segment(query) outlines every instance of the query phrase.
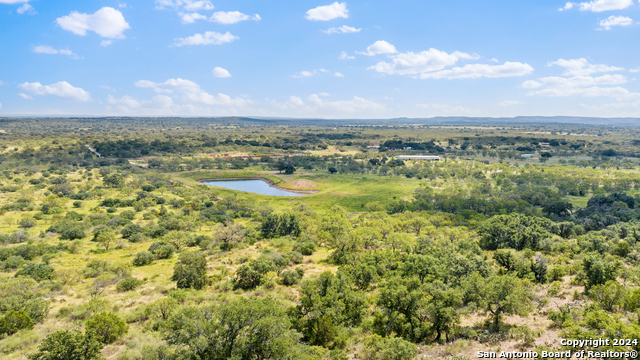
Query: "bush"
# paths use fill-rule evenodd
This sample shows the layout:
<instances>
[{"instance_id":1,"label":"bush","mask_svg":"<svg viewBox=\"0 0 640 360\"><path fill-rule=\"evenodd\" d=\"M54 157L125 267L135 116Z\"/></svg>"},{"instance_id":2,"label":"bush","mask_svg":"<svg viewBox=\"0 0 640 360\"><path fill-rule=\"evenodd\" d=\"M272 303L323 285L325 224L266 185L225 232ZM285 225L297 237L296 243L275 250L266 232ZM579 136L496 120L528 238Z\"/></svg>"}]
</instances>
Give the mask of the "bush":
<instances>
[{"instance_id":1,"label":"bush","mask_svg":"<svg viewBox=\"0 0 640 360\"><path fill-rule=\"evenodd\" d=\"M66 331L58 331L47 336L40 346L36 353L29 355L29 360L56 360L60 359L69 360L99 360L104 359L100 352L103 346L95 338L90 335L86 336L79 332L72 332Z\"/></svg>"},{"instance_id":2,"label":"bush","mask_svg":"<svg viewBox=\"0 0 640 360\"><path fill-rule=\"evenodd\" d=\"M117 208L113 207L109 207L108 209L107 207L107 213L113 213L117 212Z\"/></svg>"},{"instance_id":3,"label":"bush","mask_svg":"<svg viewBox=\"0 0 640 360\"><path fill-rule=\"evenodd\" d=\"M20 227L23 228L29 228L33 227L37 224L35 219L32 217L25 217L27 218L22 218L19 223Z\"/></svg>"},{"instance_id":4,"label":"bush","mask_svg":"<svg viewBox=\"0 0 640 360\"><path fill-rule=\"evenodd\" d=\"M80 208L82 205L82 201L74 201L72 204L74 208Z\"/></svg>"},{"instance_id":5,"label":"bush","mask_svg":"<svg viewBox=\"0 0 640 360\"><path fill-rule=\"evenodd\" d=\"M298 242L294 245L293 249L303 255L308 256L312 255L315 252L316 248L316 244L312 241L305 241L303 242Z\"/></svg>"},{"instance_id":6,"label":"bush","mask_svg":"<svg viewBox=\"0 0 640 360\"><path fill-rule=\"evenodd\" d=\"M103 313L96 314L89 318L85 324L86 332L95 336L96 340L104 344L111 344L123 336L128 332L128 326L121 318L114 314L109 312L101 312Z\"/></svg>"},{"instance_id":7,"label":"bush","mask_svg":"<svg viewBox=\"0 0 640 360\"><path fill-rule=\"evenodd\" d=\"M143 266L152 263L155 258L155 257L151 252L147 251L143 251L138 253L137 253L133 261L133 265L136 266Z\"/></svg>"},{"instance_id":8,"label":"bush","mask_svg":"<svg viewBox=\"0 0 640 360\"><path fill-rule=\"evenodd\" d=\"M418 353L418 349L416 345L400 338L384 338L378 335L374 335L366 340L364 349L361 354L363 359L370 360L412 360Z\"/></svg>"},{"instance_id":9,"label":"bush","mask_svg":"<svg viewBox=\"0 0 640 360\"><path fill-rule=\"evenodd\" d=\"M142 281L132 277L128 277L121 280L117 283L116 287L119 292L124 292L134 290L144 282Z\"/></svg>"},{"instance_id":10,"label":"bush","mask_svg":"<svg viewBox=\"0 0 640 360\"><path fill-rule=\"evenodd\" d=\"M291 286L297 284L301 279L304 274L304 270L300 268L299 268L294 271L283 271L281 274L281 280L283 285L287 286Z\"/></svg>"},{"instance_id":11,"label":"bush","mask_svg":"<svg viewBox=\"0 0 640 360\"><path fill-rule=\"evenodd\" d=\"M5 260L2 264L3 268L6 269L16 269L23 265L25 261L21 256L12 256Z\"/></svg>"},{"instance_id":12,"label":"bush","mask_svg":"<svg viewBox=\"0 0 640 360\"><path fill-rule=\"evenodd\" d=\"M166 259L170 258L175 251L175 247L169 244L162 242L156 242L149 247L149 251L158 259Z\"/></svg>"},{"instance_id":13,"label":"bush","mask_svg":"<svg viewBox=\"0 0 640 360\"><path fill-rule=\"evenodd\" d=\"M301 264L303 260L304 259L302 254L300 252L294 251L292 251L285 255L285 258L290 262L294 264Z\"/></svg>"},{"instance_id":14,"label":"bush","mask_svg":"<svg viewBox=\"0 0 640 360\"><path fill-rule=\"evenodd\" d=\"M15 277L22 276L27 276L32 278L37 281L41 281L47 279L52 280L54 276L54 270L51 266L44 264L36 264L31 262L22 267L15 275Z\"/></svg>"},{"instance_id":15,"label":"bush","mask_svg":"<svg viewBox=\"0 0 640 360\"><path fill-rule=\"evenodd\" d=\"M133 235L144 232L144 230L141 226L134 224L127 224L121 231L122 237L126 239L130 239ZM125 215L126 212L124 212L120 215Z\"/></svg>"},{"instance_id":16,"label":"bush","mask_svg":"<svg viewBox=\"0 0 640 360\"><path fill-rule=\"evenodd\" d=\"M181 254L180 261L175 264L172 280L177 282L176 286L179 288L193 288L199 290L205 287L208 281L206 272L207 268L207 262L204 254L196 252L190 252Z\"/></svg>"},{"instance_id":17,"label":"bush","mask_svg":"<svg viewBox=\"0 0 640 360\"><path fill-rule=\"evenodd\" d=\"M129 220L133 220L135 217L135 212L131 210L125 210L127 211L124 211L119 215L123 218Z\"/></svg>"},{"instance_id":18,"label":"bush","mask_svg":"<svg viewBox=\"0 0 640 360\"><path fill-rule=\"evenodd\" d=\"M18 311L9 311L0 321L0 334L12 335L20 330L25 329L33 329L34 323L26 312L20 310Z\"/></svg>"}]
</instances>

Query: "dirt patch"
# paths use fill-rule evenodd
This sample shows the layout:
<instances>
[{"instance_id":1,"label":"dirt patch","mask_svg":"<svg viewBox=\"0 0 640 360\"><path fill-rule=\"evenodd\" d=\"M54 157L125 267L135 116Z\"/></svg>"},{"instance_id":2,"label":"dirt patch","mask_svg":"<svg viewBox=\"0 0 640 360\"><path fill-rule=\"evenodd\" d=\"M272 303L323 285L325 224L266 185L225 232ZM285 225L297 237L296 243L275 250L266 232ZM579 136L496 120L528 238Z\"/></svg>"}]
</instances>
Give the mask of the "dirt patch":
<instances>
[{"instance_id":1,"label":"dirt patch","mask_svg":"<svg viewBox=\"0 0 640 360\"><path fill-rule=\"evenodd\" d=\"M291 188L298 189L306 189L308 190L317 189L317 184L312 181L299 179L290 184L287 185L291 187Z\"/></svg>"}]
</instances>

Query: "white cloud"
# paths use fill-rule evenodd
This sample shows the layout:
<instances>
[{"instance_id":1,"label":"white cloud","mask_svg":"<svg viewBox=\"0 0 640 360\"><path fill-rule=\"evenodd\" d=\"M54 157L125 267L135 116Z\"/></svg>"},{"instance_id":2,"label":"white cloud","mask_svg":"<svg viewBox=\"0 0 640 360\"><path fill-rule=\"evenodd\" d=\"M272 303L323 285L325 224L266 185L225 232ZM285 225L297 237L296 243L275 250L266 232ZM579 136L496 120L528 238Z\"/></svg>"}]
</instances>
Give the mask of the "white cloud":
<instances>
[{"instance_id":1,"label":"white cloud","mask_svg":"<svg viewBox=\"0 0 640 360\"><path fill-rule=\"evenodd\" d=\"M359 52L360 54L368 56L373 56L379 54L392 54L397 53L395 46L383 40L380 40L367 47L367 52Z\"/></svg>"},{"instance_id":2,"label":"white cloud","mask_svg":"<svg viewBox=\"0 0 640 360\"><path fill-rule=\"evenodd\" d=\"M336 72L334 75L337 77L344 77L344 75L339 72Z\"/></svg>"},{"instance_id":3,"label":"white cloud","mask_svg":"<svg viewBox=\"0 0 640 360\"><path fill-rule=\"evenodd\" d=\"M14 4L25 3L31 0L0 0L0 4Z\"/></svg>"},{"instance_id":4,"label":"white cloud","mask_svg":"<svg viewBox=\"0 0 640 360\"><path fill-rule=\"evenodd\" d=\"M102 40L99 45L102 47L106 47L112 44L114 42L111 40Z\"/></svg>"},{"instance_id":5,"label":"white cloud","mask_svg":"<svg viewBox=\"0 0 640 360\"><path fill-rule=\"evenodd\" d=\"M2 107L2 103L0 103L0 110Z\"/></svg>"},{"instance_id":6,"label":"white cloud","mask_svg":"<svg viewBox=\"0 0 640 360\"><path fill-rule=\"evenodd\" d=\"M320 73L328 73L329 71L325 69L316 69L318 70L306 71L302 71L295 75L292 76L295 78L301 78L308 77L312 77L319 74Z\"/></svg>"},{"instance_id":7,"label":"white cloud","mask_svg":"<svg viewBox=\"0 0 640 360\"><path fill-rule=\"evenodd\" d=\"M496 78L522 76L529 74L535 70L530 65L517 62L506 62L502 65L473 64L469 64L462 67L457 67L450 69L427 73L424 73L419 76L422 79L473 79L485 77L486 78Z\"/></svg>"},{"instance_id":8,"label":"white cloud","mask_svg":"<svg viewBox=\"0 0 640 360\"><path fill-rule=\"evenodd\" d=\"M297 106L303 106L304 104L304 103L301 98L295 96L291 96L289 99L289 102L294 105Z\"/></svg>"},{"instance_id":9,"label":"white cloud","mask_svg":"<svg viewBox=\"0 0 640 360\"><path fill-rule=\"evenodd\" d=\"M360 32L362 28L357 28L344 25L338 28L334 27L324 30L322 31L327 34L342 33L353 33Z\"/></svg>"},{"instance_id":10,"label":"white cloud","mask_svg":"<svg viewBox=\"0 0 640 360\"><path fill-rule=\"evenodd\" d=\"M145 80L136 81L135 86L143 88L152 88L156 93L178 94L182 96L183 101L190 103L195 103L207 105L228 106L237 106L241 107L246 105L247 101L241 98L232 98L226 94L220 93L216 95L212 95L202 90L198 84L188 80L179 78L177 79L170 79L162 83L157 83Z\"/></svg>"},{"instance_id":11,"label":"white cloud","mask_svg":"<svg viewBox=\"0 0 640 360\"><path fill-rule=\"evenodd\" d=\"M222 78L227 78L232 76L226 69L219 67L215 67L212 71L212 73L215 77Z\"/></svg>"},{"instance_id":12,"label":"white cloud","mask_svg":"<svg viewBox=\"0 0 640 360\"><path fill-rule=\"evenodd\" d=\"M23 93L21 93L17 95L23 99L29 100L33 100L33 97Z\"/></svg>"},{"instance_id":13,"label":"white cloud","mask_svg":"<svg viewBox=\"0 0 640 360\"><path fill-rule=\"evenodd\" d=\"M621 71L625 69L620 67L595 64L589 64L587 59L583 58L578 59L568 59L570 60L561 59L548 63L548 66L556 65L565 68L563 75L568 76L585 75L589 75L600 72L608 72Z\"/></svg>"},{"instance_id":14,"label":"white cloud","mask_svg":"<svg viewBox=\"0 0 640 360\"><path fill-rule=\"evenodd\" d=\"M262 19L257 13L253 16L247 15L242 13L238 11L231 11L229 12L216 12L211 16L210 21L225 25L234 24L242 21L251 20L258 21Z\"/></svg>"},{"instance_id":15,"label":"white cloud","mask_svg":"<svg viewBox=\"0 0 640 360\"><path fill-rule=\"evenodd\" d=\"M24 4L16 10L17 13L22 14L27 13L32 14L36 14L36 12L34 8L30 5L27 3Z\"/></svg>"},{"instance_id":16,"label":"white cloud","mask_svg":"<svg viewBox=\"0 0 640 360\"><path fill-rule=\"evenodd\" d=\"M629 91L619 86L607 87L602 87L606 85L620 85L627 82L627 78L622 75L615 75L608 74L597 77L585 76L584 75L571 77L547 77L539 79L536 81L525 81L522 86L527 89L539 89L528 93L527 95L534 96L543 96L560 97L576 95L581 95L590 97L605 96L625 96L629 94Z\"/></svg>"},{"instance_id":17,"label":"white cloud","mask_svg":"<svg viewBox=\"0 0 640 360\"><path fill-rule=\"evenodd\" d=\"M346 3L338 3L337 1L329 5L321 6L308 10L306 14L306 19L314 21L327 21L338 18L348 18L348 14L349 12L347 8Z\"/></svg>"},{"instance_id":18,"label":"white cloud","mask_svg":"<svg viewBox=\"0 0 640 360\"><path fill-rule=\"evenodd\" d=\"M174 45L179 47L186 45L219 45L232 42L235 40L240 39L228 32L223 34L216 32L208 31L203 34L196 34L192 36L185 38L176 38Z\"/></svg>"},{"instance_id":19,"label":"white cloud","mask_svg":"<svg viewBox=\"0 0 640 360\"><path fill-rule=\"evenodd\" d=\"M176 1L168 0L156 0L156 9L161 10L168 7L176 9L181 8L187 11L211 10L215 9L213 5L210 1L206 0L174 0Z\"/></svg>"},{"instance_id":20,"label":"white cloud","mask_svg":"<svg viewBox=\"0 0 640 360\"><path fill-rule=\"evenodd\" d=\"M522 104L524 102L519 101L511 100L507 101L504 101L499 103L498 105L502 107L506 107L511 106Z\"/></svg>"},{"instance_id":21,"label":"white cloud","mask_svg":"<svg viewBox=\"0 0 640 360\"><path fill-rule=\"evenodd\" d=\"M600 12L614 10L620 10L624 9L633 5L633 0L593 0L589 2L575 3L567 2L565 6L559 9L561 11L572 9L576 5L580 7L580 11L585 11Z\"/></svg>"},{"instance_id":22,"label":"white cloud","mask_svg":"<svg viewBox=\"0 0 640 360\"><path fill-rule=\"evenodd\" d=\"M612 30L610 29L614 26L620 26L624 27L629 26L633 24L633 20L631 18L623 16L613 16L613 15L605 19L600 21L600 23L601 29L608 30Z\"/></svg>"},{"instance_id":23,"label":"white cloud","mask_svg":"<svg viewBox=\"0 0 640 360\"><path fill-rule=\"evenodd\" d=\"M67 100L81 102L87 102L91 100L90 94L81 88L74 87L65 81L63 81L49 85L42 85L38 82L30 83L26 82L17 86L22 90L30 93L42 96L49 95L53 95Z\"/></svg>"},{"instance_id":24,"label":"white cloud","mask_svg":"<svg viewBox=\"0 0 640 360\"><path fill-rule=\"evenodd\" d=\"M77 35L85 36L88 31L93 31L103 37L120 39L125 38L123 32L130 28L121 12L111 7L104 7L92 14L80 13L76 11L71 12L70 14L56 19L56 22L60 27Z\"/></svg>"},{"instance_id":25,"label":"white cloud","mask_svg":"<svg viewBox=\"0 0 640 360\"><path fill-rule=\"evenodd\" d=\"M177 14L181 17L181 19L183 24L188 24L193 23L197 20L205 20L208 18L207 17L196 12L190 13L183 13L181 12Z\"/></svg>"},{"instance_id":26,"label":"white cloud","mask_svg":"<svg viewBox=\"0 0 640 360\"><path fill-rule=\"evenodd\" d=\"M445 67L454 65L458 61L462 59L474 59L478 57L457 51L450 54L436 49L431 48L427 51L423 51L419 53L410 52L397 54L392 56L392 63L386 62L381 62L368 68L375 71L387 74L394 74L405 75L409 74L414 75L432 71L444 69Z\"/></svg>"},{"instance_id":27,"label":"white cloud","mask_svg":"<svg viewBox=\"0 0 640 360\"><path fill-rule=\"evenodd\" d=\"M57 54L70 56L74 58L78 58L79 57L70 50L66 49L56 49L50 46L46 45L45 45L34 46L33 51L34 53L49 54Z\"/></svg>"},{"instance_id":28,"label":"white cloud","mask_svg":"<svg viewBox=\"0 0 640 360\"><path fill-rule=\"evenodd\" d=\"M339 59L346 60L352 60L356 58L353 56L349 56L346 52L342 51L341 56L340 54Z\"/></svg>"},{"instance_id":29,"label":"white cloud","mask_svg":"<svg viewBox=\"0 0 640 360\"><path fill-rule=\"evenodd\" d=\"M561 11L568 10L573 8L574 4L570 2L567 2L564 7L560 8L559 11Z\"/></svg>"},{"instance_id":30,"label":"white cloud","mask_svg":"<svg viewBox=\"0 0 640 360\"><path fill-rule=\"evenodd\" d=\"M629 72L636 73L640 72L640 68L636 69L630 69Z\"/></svg>"},{"instance_id":31,"label":"white cloud","mask_svg":"<svg viewBox=\"0 0 640 360\"><path fill-rule=\"evenodd\" d=\"M497 63L500 61L498 59L494 58L493 58L488 61Z\"/></svg>"}]
</instances>

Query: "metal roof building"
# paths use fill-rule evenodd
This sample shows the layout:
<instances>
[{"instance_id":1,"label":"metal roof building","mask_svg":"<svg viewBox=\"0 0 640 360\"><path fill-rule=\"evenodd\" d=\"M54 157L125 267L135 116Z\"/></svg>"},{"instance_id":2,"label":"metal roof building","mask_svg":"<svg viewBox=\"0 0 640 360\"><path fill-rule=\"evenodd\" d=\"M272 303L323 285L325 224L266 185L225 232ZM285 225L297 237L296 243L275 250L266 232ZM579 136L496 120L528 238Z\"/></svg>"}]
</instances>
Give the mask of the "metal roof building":
<instances>
[{"instance_id":1,"label":"metal roof building","mask_svg":"<svg viewBox=\"0 0 640 360\"><path fill-rule=\"evenodd\" d=\"M420 155L398 155L400 156L395 156L396 159L405 160L425 160L438 161L442 159L438 156Z\"/></svg>"}]
</instances>

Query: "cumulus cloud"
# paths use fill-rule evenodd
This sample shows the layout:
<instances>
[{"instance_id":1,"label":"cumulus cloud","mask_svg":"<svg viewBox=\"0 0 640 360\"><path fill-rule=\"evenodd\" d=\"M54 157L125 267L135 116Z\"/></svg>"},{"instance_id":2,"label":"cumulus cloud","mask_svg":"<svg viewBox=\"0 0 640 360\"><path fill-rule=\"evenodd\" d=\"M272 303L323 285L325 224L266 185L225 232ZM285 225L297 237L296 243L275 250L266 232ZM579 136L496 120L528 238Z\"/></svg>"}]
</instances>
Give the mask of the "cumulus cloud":
<instances>
[{"instance_id":1,"label":"cumulus cloud","mask_svg":"<svg viewBox=\"0 0 640 360\"><path fill-rule=\"evenodd\" d=\"M322 31L327 34L342 33L353 33L360 32L362 28L357 28L344 25L338 28L334 27L324 30Z\"/></svg>"},{"instance_id":2,"label":"cumulus cloud","mask_svg":"<svg viewBox=\"0 0 640 360\"><path fill-rule=\"evenodd\" d=\"M506 107L511 106L522 104L524 102L519 101L511 100L507 101L504 101L499 103L498 105L502 107Z\"/></svg>"},{"instance_id":3,"label":"cumulus cloud","mask_svg":"<svg viewBox=\"0 0 640 360\"><path fill-rule=\"evenodd\" d=\"M334 75L337 77L344 77L344 75L339 72L336 72Z\"/></svg>"},{"instance_id":4,"label":"cumulus cloud","mask_svg":"<svg viewBox=\"0 0 640 360\"><path fill-rule=\"evenodd\" d=\"M205 20L208 18L204 15L202 15L196 12L190 13L183 13L181 12L177 14L180 16L180 17L183 24L188 24L193 23L197 20Z\"/></svg>"},{"instance_id":5,"label":"cumulus cloud","mask_svg":"<svg viewBox=\"0 0 640 360\"><path fill-rule=\"evenodd\" d=\"M22 14L26 13L31 14L36 14L36 12L35 10L30 4L26 3L24 4L16 10L17 13Z\"/></svg>"},{"instance_id":6,"label":"cumulus cloud","mask_svg":"<svg viewBox=\"0 0 640 360\"><path fill-rule=\"evenodd\" d=\"M607 18L608 19L601 20L599 24L601 28L599 29L610 30L614 26L620 26L624 27L629 26L633 24L633 20L631 18L623 16L613 16L613 15Z\"/></svg>"},{"instance_id":7,"label":"cumulus cloud","mask_svg":"<svg viewBox=\"0 0 640 360\"><path fill-rule=\"evenodd\" d=\"M102 47L106 47L112 44L114 42L111 40L102 40L99 45Z\"/></svg>"},{"instance_id":8,"label":"cumulus cloud","mask_svg":"<svg viewBox=\"0 0 640 360\"><path fill-rule=\"evenodd\" d=\"M456 51L450 54L446 52L431 48L431 49L417 53L409 52L397 54L392 56L392 62L381 62L368 68L386 74L415 75L431 71L440 70L453 65L461 59L474 59L478 57L473 55ZM396 52L394 46L393 51ZM368 49L370 53L372 49Z\"/></svg>"},{"instance_id":9,"label":"cumulus cloud","mask_svg":"<svg viewBox=\"0 0 640 360\"><path fill-rule=\"evenodd\" d=\"M338 3L337 1L329 5L321 6L308 10L306 14L306 19L313 21L327 21L332 20L338 18L348 18L349 11L347 8L346 3Z\"/></svg>"},{"instance_id":10,"label":"cumulus cloud","mask_svg":"<svg viewBox=\"0 0 640 360\"><path fill-rule=\"evenodd\" d=\"M145 80L136 81L135 86L143 88L150 88L158 93L175 94L181 96L182 100L187 103L194 103L206 105L227 106L237 106L241 107L246 105L247 101L241 98L232 98L226 94L220 93L216 95L212 95L202 90L198 84L189 80L177 78L179 79L170 79L162 83L157 83Z\"/></svg>"},{"instance_id":11,"label":"cumulus cloud","mask_svg":"<svg viewBox=\"0 0 640 360\"><path fill-rule=\"evenodd\" d=\"M455 67L451 69L443 70L421 74L419 77L422 79L466 79L489 78L496 78L522 76L532 73L534 69L529 65L525 63L515 62L506 62L502 65L474 64L469 64L462 67Z\"/></svg>"},{"instance_id":12,"label":"cumulus cloud","mask_svg":"<svg viewBox=\"0 0 640 360\"><path fill-rule=\"evenodd\" d=\"M344 60L352 60L356 58L353 56L349 56L346 52L342 51L340 57L339 55L339 59Z\"/></svg>"},{"instance_id":13,"label":"cumulus cloud","mask_svg":"<svg viewBox=\"0 0 640 360\"><path fill-rule=\"evenodd\" d=\"M23 93L18 94L19 97L23 99L29 100L33 100L33 97Z\"/></svg>"},{"instance_id":14,"label":"cumulus cloud","mask_svg":"<svg viewBox=\"0 0 640 360\"><path fill-rule=\"evenodd\" d=\"M223 34L216 32L208 31L203 34L196 34L192 36L184 38L179 38L175 39L174 45L180 47L186 45L219 45L232 42L235 40L240 39L228 32Z\"/></svg>"},{"instance_id":15,"label":"cumulus cloud","mask_svg":"<svg viewBox=\"0 0 640 360\"><path fill-rule=\"evenodd\" d=\"M252 16L244 14L238 11L230 11L228 12L216 12L211 16L210 21L225 25L234 24L242 21L251 20L258 21L262 18L257 14Z\"/></svg>"},{"instance_id":16,"label":"cumulus cloud","mask_svg":"<svg viewBox=\"0 0 640 360\"><path fill-rule=\"evenodd\" d=\"M350 114L367 111L387 111L386 107L382 105L366 99L354 96L352 100L342 101L324 101L316 93L308 97L308 100L317 107L321 109L326 109L340 112L341 113Z\"/></svg>"},{"instance_id":17,"label":"cumulus cloud","mask_svg":"<svg viewBox=\"0 0 640 360\"><path fill-rule=\"evenodd\" d=\"M156 0L156 9L161 10L167 8L172 8L177 9L181 8L188 11L213 10L214 8L213 4L207 0L174 0L176 1L168 0Z\"/></svg>"},{"instance_id":18,"label":"cumulus cloud","mask_svg":"<svg viewBox=\"0 0 640 360\"><path fill-rule=\"evenodd\" d=\"M222 78L227 78L232 76L226 69L219 67L215 67L212 71L212 73L215 77Z\"/></svg>"},{"instance_id":19,"label":"cumulus cloud","mask_svg":"<svg viewBox=\"0 0 640 360\"><path fill-rule=\"evenodd\" d=\"M65 49L56 49L50 46L46 45L40 45L38 46L34 46L33 48L33 52L35 53L48 54L57 54L70 56L77 59L77 55L72 52L71 50Z\"/></svg>"},{"instance_id":20,"label":"cumulus cloud","mask_svg":"<svg viewBox=\"0 0 640 360\"><path fill-rule=\"evenodd\" d=\"M621 10L629 7L633 5L633 0L593 0L588 2L576 3L567 2L564 7L559 9L561 11L572 9L574 6L578 6L580 9L580 11L585 11L600 12L614 10Z\"/></svg>"},{"instance_id":21,"label":"cumulus cloud","mask_svg":"<svg viewBox=\"0 0 640 360\"><path fill-rule=\"evenodd\" d=\"M81 88L74 87L65 81L62 81L57 83L49 85L43 85L38 82L30 83L26 82L17 86L23 91L42 96L51 95L59 97L66 100L80 102L87 102L91 100L90 94Z\"/></svg>"},{"instance_id":22,"label":"cumulus cloud","mask_svg":"<svg viewBox=\"0 0 640 360\"><path fill-rule=\"evenodd\" d=\"M290 96L289 101L292 104L296 106L303 106L304 104L304 103L300 97L292 96Z\"/></svg>"},{"instance_id":23,"label":"cumulus cloud","mask_svg":"<svg viewBox=\"0 0 640 360\"><path fill-rule=\"evenodd\" d=\"M328 73L329 71L325 69L315 69L317 70L307 71L302 71L292 76L295 78L313 77L314 76L323 73Z\"/></svg>"},{"instance_id":24,"label":"cumulus cloud","mask_svg":"<svg viewBox=\"0 0 640 360\"><path fill-rule=\"evenodd\" d=\"M104 7L92 14L80 13L76 11L71 12L70 14L56 19L56 22L60 27L77 35L83 36L87 35L87 31L92 31L102 37L116 39L126 38L123 33L125 30L130 29L130 25L126 22L122 13L114 8L108 7Z\"/></svg>"},{"instance_id":25,"label":"cumulus cloud","mask_svg":"<svg viewBox=\"0 0 640 360\"><path fill-rule=\"evenodd\" d=\"M551 66L556 65L565 68L563 75L568 76L585 75L589 75L600 72L604 73L624 70L624 68L619 67L596 64L589 64L588 60L584 58L578 59L571 59L567 60L563 59L558 59L557 61L549 62L547 66Z\"/></svg>"},{"instance_id":26,"label":"cumulus cloud","mask_svg":"<svg viewBox=\"0 0 640 360\"><path fill-rule=\"evenodd\" d=\"M26 3L31 0L0 0L0 4L13 4Z\"/></svg>"},{"instance_id":27,"label":"cumulus cloud","mask_svg":"<svg viewBox=\"0 0 640 360\"><path fill-rule=\"evenodd\" d=\"M383 40L380 40L367 47L367 52L358 52L360 54L368 56L372 56L380 54L392 54L397 53L395 46Z\"/></svg>"}]
</instances>

